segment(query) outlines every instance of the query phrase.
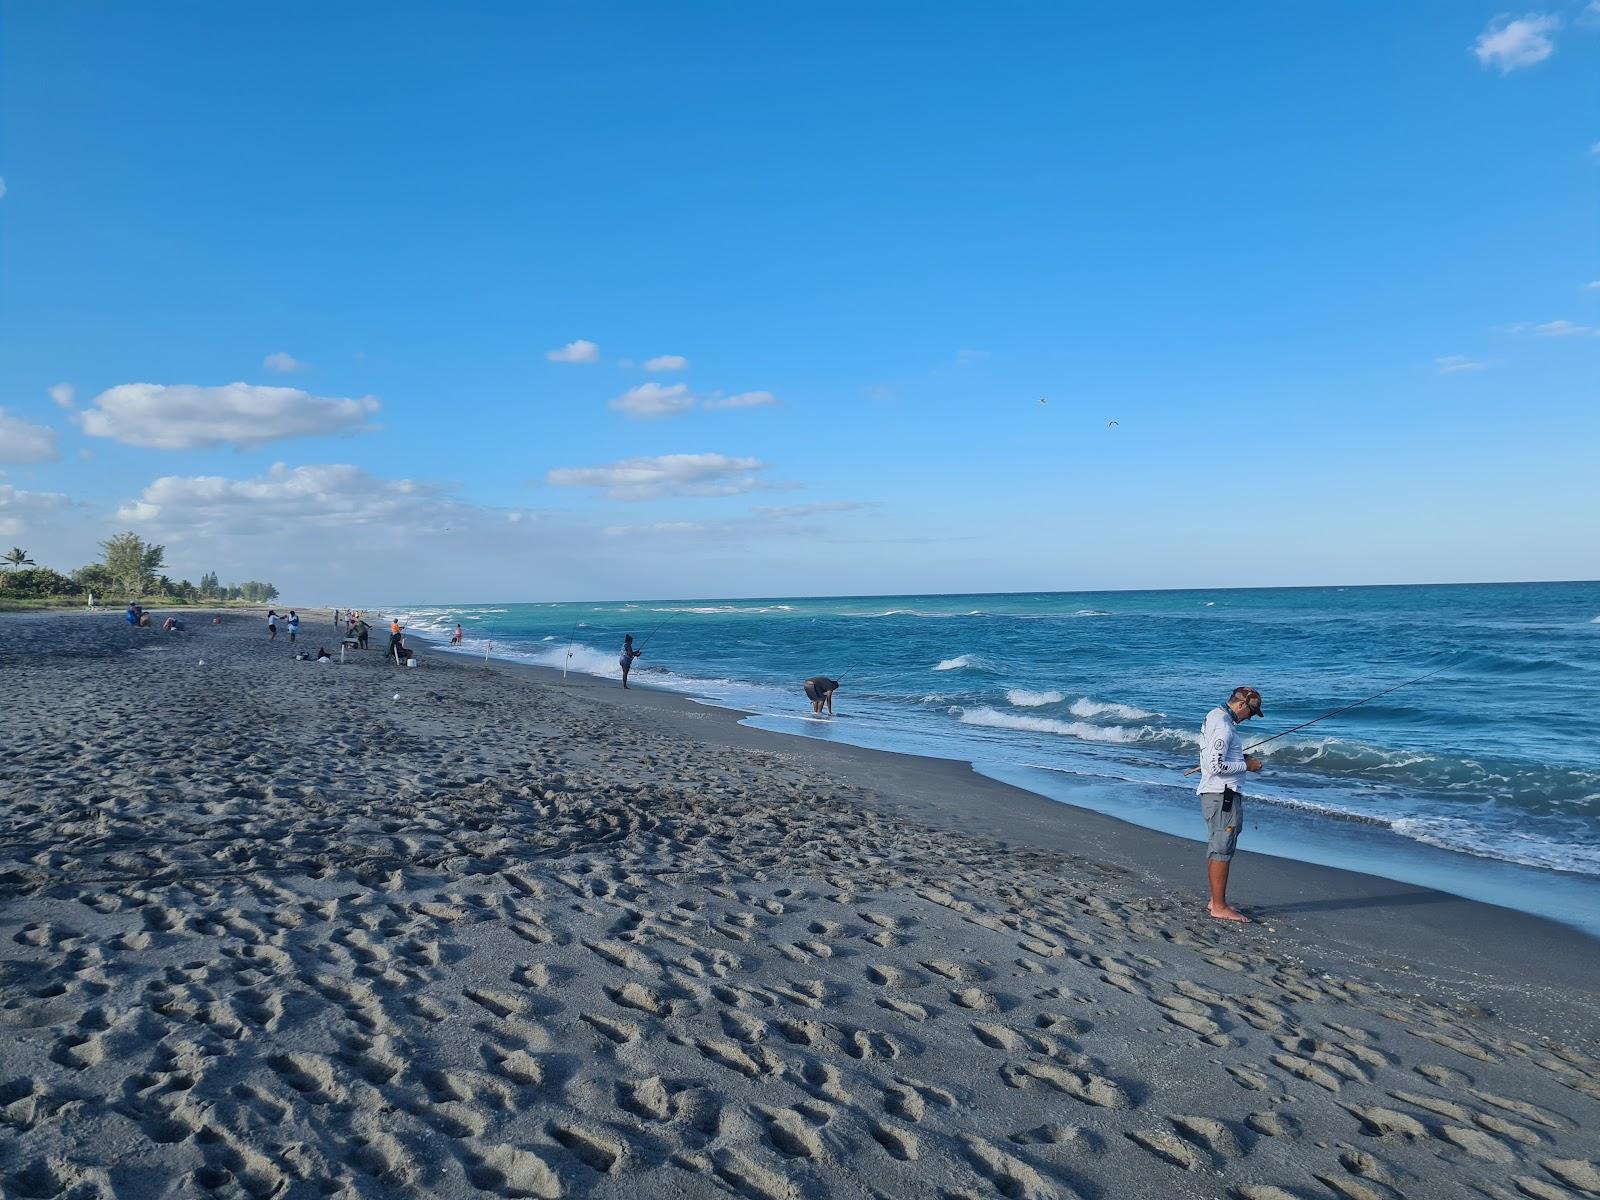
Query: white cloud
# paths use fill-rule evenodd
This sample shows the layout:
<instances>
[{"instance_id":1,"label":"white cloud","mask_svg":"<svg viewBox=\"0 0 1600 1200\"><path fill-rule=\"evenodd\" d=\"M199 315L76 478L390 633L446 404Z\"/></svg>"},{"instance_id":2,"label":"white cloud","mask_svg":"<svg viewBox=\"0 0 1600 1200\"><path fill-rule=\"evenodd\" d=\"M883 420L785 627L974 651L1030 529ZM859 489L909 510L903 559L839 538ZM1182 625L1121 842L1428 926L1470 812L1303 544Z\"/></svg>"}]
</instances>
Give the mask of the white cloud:
<instances>
[{"instance_id":1,"label":"white cloud","mask_svg":"<svg viewBox=\"0 0 1600 1200\"><path fill-rule=\"evenodd\" d=\"M697 396L684 384L665 385L649 382L633 388L609 402L609 407L638 418L647 419L678 415L698 406L706 410L720 410L759 407L778 403L772 392L755 391L729 395L715 393L708 396Z\"/></svg>"},{"instance_id":2,"label":"white cloud","mask_svg":"<svg viewBox=\"0 0 1600 1200\"><path fill-rule=\"evenodd\" d=\"M549 351L545 356L549 361L572 364L591 364L599 361L599 346L591 341L580 339L569 343L560 349Z\"/></svg>"},{"instance_id":3,"label":"white cloud","mask_svg":"<svg viewBox=\"0 0 1600 1200\"><path fill-rule=\"evenodd\" d=\"M1600 280L1595 280L1583 285L1583 290L1600 290Z\"/></svg>"},{"instance_id":4,"label":"white cloud","mask_svg":"<svg viewBox=\"0 0 1600 1200\"><path fill-rule=\"evenodd\" d=\"M1475 42L1472 51L1482 66L1497 68L1503 74L1542 62L1553 53L1555 47L1550 35L1560 27L1562 21L1558 15L1531 13L1518 17L1503 14L1494 18Z\"/></svg>"},{"instance_id":5,"label":"white cloud","mask_svg":"<svg viewBox=\"0 0 1600 1200\"><path fill-rule=\"evenodd\" d=\"M160 524L165 530L196 531L229 536L243 536L286 528L327 530L330 534L373 523L397 523L411 529L438 526L441 507L453 505L436 485L406 479L388 480L375 477L361 468L345 464L309 465L292 468L277 462L263 475L243 480L216 476L162 476L145 487L136 500L121 504L117 514L119 520ZM323 549L333 554L339 542L331 540Z\"/></svg>"},{"instance_id":6,"label":"white cloud","mask_svg":"<svg viewBox=\"0 0 1600 1200\"><path fill-rule=\"evenodd\" d=\"M53 460L59 457L55 431L47 427L32 424L18 417L11 417L0 407L0 463L21 464Z\"/></svg>"},{"instance_id":7,"label":"white cloud","mask_svg":"<svg viewBox=\"0 0 1600 1200\"><path fill-rule=\"evenodd\" d=\"M610 401L609 407L637 418L649 419L678 414L694 406L696 399L684 384L665 386L650 382L630 389L622 395Z\"/></svg>"},{"instance_id":8,"label":"white cloud","mask_svg":"<svg viewBox=\"0 0 1600 1200\"><path fill-rule=\"evenodd\" d=\"M964 366L971 365L988 360L991 356L991 352L986 350L970 349L960 349L957 355L957 366Z\"/></svg>"},{"instance_id":9,"label":"white cloud","mask_svg":"<svg viewBox=\"0 0 1600 1200\"><path fill-rule=\"evenodd\" d=\"M263 366L271 370L281 373L292 373L307 369L310 364L296 359L287 352L281 351L267 355L263 360Z\"/></svg>"},{"instance_id":10,"label":"white cloud","mask_svg":"<svg viewBox=\"0 0 1600 1200\"><path fill-rule=\"evenodd\" d=\"M370 428L368 418L380 408L377 399L370 396L357 399L315 396L294 388L250 385L241 382L218 387L190 385L124 384L101 393L81 415L82 428L92 436L110 438L125 444L162 449L195 449L230 444L242 449L285 438L350 433Z\"/></svg>"},{"instance_id":11,"label":"white cloud","mask_svg":"<svg viewBox=\"0 0 1600 1200\"><path fill-rule=\"evenodd\" d=\"M767 406L777 403L776 397L770 392L764 391L754 391L728 396L714 396L706 398L703 402L703 407L707 409L731 409Z\"/></svg>"},{"instance_id":12,"label":"white cloud","mask_svg":"<svg viewBox=\"0 0 1600 1200\"><path fill-rule=\"evenodd\" d=\"M602 491L611 499L632 501L674 496L727 496L759 489L767 485L757 476L767 465L754 457L732 457L712 453L629 458L602 466L558 468L548 472L547 481L551 486L592 488Z\"/></svg>"},{"instance_id":13,"label":"white cloud","mask_svg":"<svg viewBox=\"0 0 1600 1200\"><path fill-rule=\"evenodd\" d=\"M646 370L654 372L667 372L688 369L689 361L686 357L679 355L662 355L648 359L643 365Z\"/></svg>"},{"instance_id":14,"label":"white cloud","mask_svg":"<svg viewBox=\"0 0 1600 1200\"><path fill-rule=\"evenodd\" d=\"M71 384L63 382L52 386L47 390L51 399L57 406L70 411L75 405L75 391Z\"/></svg>"},{"instance_id":15,"label":"white cloud","mask_svg":"<svg viewBox=\"0 0 1600 1200\"><path fill-rule=\"evenodd\" d=\"M607 526L602 529L603 536L610 538L641 536L682 536L705 532L708 527L704 522L676 521L662 521L638 526Z\"/></svg>"},{"instance_id":16,"label":"white cloud","mask_svg":"<svg viewBox=\"0 0 1600 1200\"><path fill-rule=\"evenodd\" d=\"M69 502L68 497L59 493L23 491L0 482L0 536L10 537L23 535L41 518L66 508Z\"/></svg>"},{"instance_id":17,"label":"white cloud","mask_svg":"<svg viewBox=\"0 0 1600 1200\"><path fill-rule=\"evenodd\" d=\"M1586 336L1596 332L1589 327L1577 324L1567 320L1560 319L1533 326L1532 331L1535 335L1545 337Z\"/></svg>"},{"instance_id":18,"label":"white cloud","mask_svg":"<svg viewBox=\"0 0 1600 1200\"><path fill-rule=\"evenodd\" d=\"M1478 371L1486 369L1490 365L1487 361L1476 360L1466 356L1453 355L1440 357L1435 360L1438 371L1442 374L1449 374Z\"/></svg>"}]
</instances>

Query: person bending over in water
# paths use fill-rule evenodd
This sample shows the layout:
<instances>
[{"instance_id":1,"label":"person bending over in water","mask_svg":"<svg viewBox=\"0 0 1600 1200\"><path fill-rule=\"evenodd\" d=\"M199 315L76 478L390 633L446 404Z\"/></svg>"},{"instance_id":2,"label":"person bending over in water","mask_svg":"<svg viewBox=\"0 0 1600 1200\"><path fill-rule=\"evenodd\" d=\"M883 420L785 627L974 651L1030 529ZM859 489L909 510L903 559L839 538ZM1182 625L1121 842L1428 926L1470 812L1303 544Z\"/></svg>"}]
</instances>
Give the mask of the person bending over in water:
<instances>
[{"instance_id":1,"label":"person bending over in water","mask_svg":"<svg viewBox=\"0 0 1600 1200\"><path fill-rule=\"evenodd\" d=\"M463 640L463 630L459 623L458 623L450 640L450 645L460 645Z\"/></svg>"},{"instance_id":2,"label":"person bending over in water","mask_svg":"<svg viewBox=\"0 0 1600 1200\"><path fill-rule=\"evenodd\" d=\"M629 688L628 677L634 660L642 656L642 650L636 649L633 644L633 638L631 633L625 635L619 660L622 672L622 687Z\"/></svg>"},{"instance_id":3,"label":"person bending over in water","mask_svg":"<svg viewBox=\"0 0 1600 1200\"><path fill-rule=\"evenodd\" d=\"M833 716L833 695L840 687L839 681L824 677L818 676L805 680L804 685L805 695L812 703L814 713L820 715L826 706L828 716Z\"/></svg>"}]
</instances>

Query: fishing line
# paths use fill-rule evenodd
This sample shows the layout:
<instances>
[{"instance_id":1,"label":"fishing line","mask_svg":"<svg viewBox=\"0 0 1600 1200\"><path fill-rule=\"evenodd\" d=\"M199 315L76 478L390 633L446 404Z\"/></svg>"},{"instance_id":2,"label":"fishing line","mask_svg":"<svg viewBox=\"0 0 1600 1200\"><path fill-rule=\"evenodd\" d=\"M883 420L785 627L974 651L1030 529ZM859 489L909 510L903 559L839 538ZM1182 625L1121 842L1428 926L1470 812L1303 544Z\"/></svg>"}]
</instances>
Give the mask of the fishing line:
<instances>
[{"instance_id":1,"label":"fishing line","mask_svg":"<svg viewBox=\"0 0 1600 1200\"><path fill-rule=\"evenodd\" d=\"M1326 713L1245 747L1243 752L1246 753L1283 737L1397 691L1429 679L1447 670L1453 663L1447 664L1416 678L1399 683L1372 695ZM1196 766L1183 771L1185 776L1198 772L1200 767Z\"/></svg>"},{"instance_id":2,"label":"fishing line","mask_svg":"<svg viewBox=\"0 0 1600 1200\"><path fill-rule=\"evenodd\" d=\"M639 644L638 650L641 654L658 632L684 610L674 609L671 613L654 627Z\"/></svg>"}]
</instances>

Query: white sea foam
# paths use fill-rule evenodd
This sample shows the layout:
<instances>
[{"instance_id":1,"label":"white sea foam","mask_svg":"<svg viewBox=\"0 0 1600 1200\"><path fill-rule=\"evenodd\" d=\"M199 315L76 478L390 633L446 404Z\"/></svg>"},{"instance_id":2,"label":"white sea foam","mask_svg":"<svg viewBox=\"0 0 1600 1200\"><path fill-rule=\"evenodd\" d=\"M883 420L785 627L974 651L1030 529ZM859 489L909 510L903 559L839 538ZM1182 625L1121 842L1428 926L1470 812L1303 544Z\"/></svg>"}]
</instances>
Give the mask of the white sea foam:
<instances>
[{"instance_id":1,"label":"white sea foam","mask_svg":"<svg viewBox=\"0 0 1600 1200\"><path fill-rule=\"evenodd\" d=\"M1064 694L1056 690L1035 691L1021 688L1012 688L1007 691L1006 698L1013 706L1027 708L1040 707L1061 702L1064 698Z\"/></svg>"},{"instance_id":2,"label":"white sea foam","mask_svg":"<svg viewBox=\"0 0 1600 1200\"><path fill-rule=\"evenodd\" d=\"M1197 735L1181 731L1157 728L1150 726L1099 725L1081 721L1067 721L1044 717L1027 716L999 711L988 706L959 711L959 719L963 724L1064 736L1092 742L1127 744L1138 742L1173 741L1198 745Z\"/></svg>"},{"instance_id":3,"label":"white sea foam","mask_svg":"<svg viewBox=\"0 0 1600 1200\"><path fill-rule=\"evenodd\" d=\"M1073 715L1083 718L1114 717L1119 719L1136 721L1150 718L1156 714L1134 706L1113 702L1101 702L1085 697L1073 702L1069 709Z\"/></svg>"},{"instance_id":4,"label":"white sea foam","mask_svg":"<svg viewBox=\"0 0 1600 1200\"><path fill-rule=\"evenodd\" d=\"M1101 617L1111 615L1107 612L1093 609L1082 609L1076 611L1073 615L1079 617Z\"/></svg>"},{"instance_id":5,"label":"white sea foam","mask_svg":"<svg viewBox=\"0 0 1600 1200\"><path fill-rule=\"evenodd\" d=\"M995 670L994 665L988 660L980 655L970 654L963 654L956 657L942 660L931 669L939 672L959 670L972 670L990 672Z\"/></svg>"}]
</instances>

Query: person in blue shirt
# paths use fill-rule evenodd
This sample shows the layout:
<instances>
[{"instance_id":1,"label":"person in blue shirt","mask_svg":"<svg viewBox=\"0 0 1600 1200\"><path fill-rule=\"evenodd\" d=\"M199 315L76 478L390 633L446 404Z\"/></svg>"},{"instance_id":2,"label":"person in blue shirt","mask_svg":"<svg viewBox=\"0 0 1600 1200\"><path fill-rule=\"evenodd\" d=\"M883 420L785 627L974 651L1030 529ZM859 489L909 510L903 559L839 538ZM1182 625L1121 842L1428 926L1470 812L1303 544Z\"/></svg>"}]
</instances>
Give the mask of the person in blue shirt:
<instances>
[{"instance_id":1,"label":"person in blue shirt","mask_svg":"<svg viewBox=\"0 0 1600 1200\"><path fill-rule=\"evenodd\" d=\"M125 622L131 626L138 626L140 612L139 607L135 602L130 602L124 615Z\"/></svg>"}]
</instances>

